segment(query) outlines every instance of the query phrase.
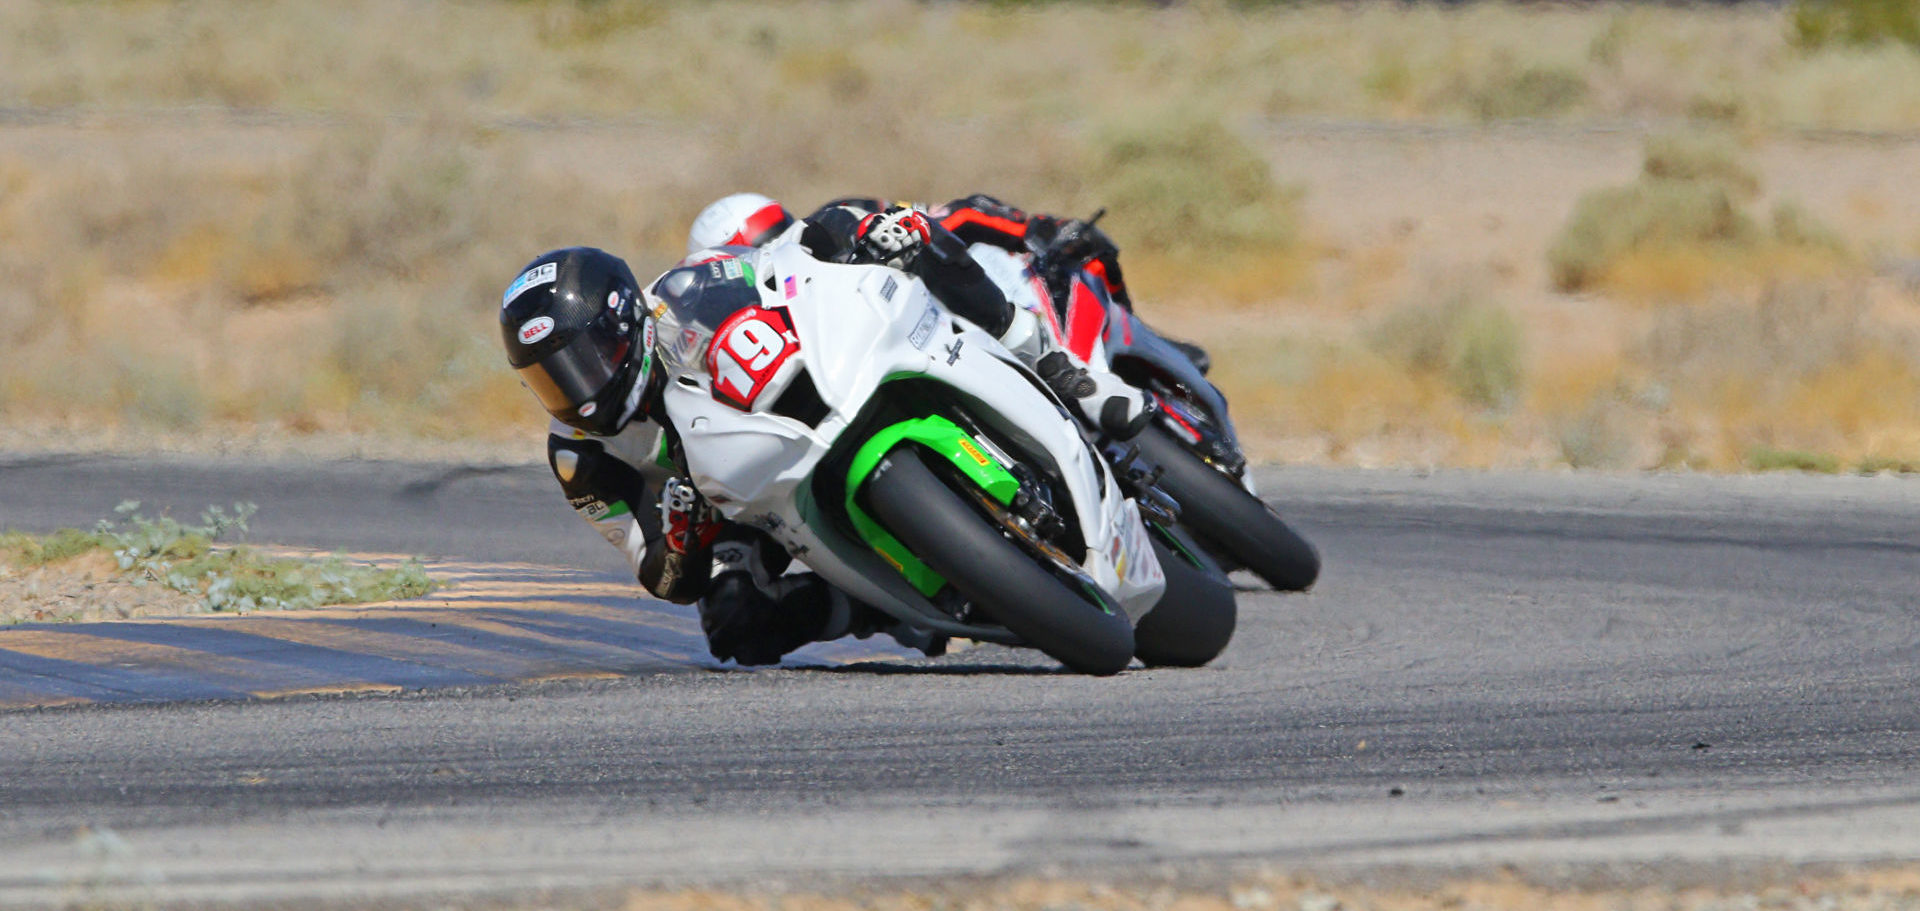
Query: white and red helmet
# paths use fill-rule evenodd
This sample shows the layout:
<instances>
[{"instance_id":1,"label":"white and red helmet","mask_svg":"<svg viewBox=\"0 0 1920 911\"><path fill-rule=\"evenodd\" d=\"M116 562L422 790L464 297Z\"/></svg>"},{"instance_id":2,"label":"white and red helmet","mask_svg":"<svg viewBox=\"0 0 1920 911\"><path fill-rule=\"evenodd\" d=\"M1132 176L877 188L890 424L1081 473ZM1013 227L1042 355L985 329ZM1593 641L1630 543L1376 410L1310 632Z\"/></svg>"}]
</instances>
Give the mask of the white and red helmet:
<instances>
[{"instance_id":1,"label":"white and red helmet","mask_svg":"<svg viewBox=\"0 0 1920 911\"><path fill-rule=\"evenodd\" d=\"M796 222L794 216L773 199L757 193L739 193L722 198L707 206L694 220L688 236L688 253L719 246L737 245L758 246L778 236Z\"/></svg>"}]
</instances>

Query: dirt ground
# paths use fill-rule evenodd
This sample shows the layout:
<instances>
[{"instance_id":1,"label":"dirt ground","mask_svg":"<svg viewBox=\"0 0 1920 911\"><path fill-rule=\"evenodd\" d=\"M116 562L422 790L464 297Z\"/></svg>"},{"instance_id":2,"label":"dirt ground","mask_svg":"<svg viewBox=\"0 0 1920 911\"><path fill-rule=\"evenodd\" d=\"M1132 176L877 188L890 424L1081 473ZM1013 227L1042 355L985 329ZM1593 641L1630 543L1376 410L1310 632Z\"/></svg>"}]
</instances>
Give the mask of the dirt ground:
<instances>
[{"instance_id":1,"label":"dirt ground","mask_svg":"<svg viewBox=\"0 0 1920 911\"><path fill-rule=\"evenodd\" d=\"M1475 874L1380 870L1342 876L1309 877L1269 871L1223 877L1186 872L1159 878L1149 869L1126 879L1087 879L1075 877L988 877L913 885L849 885L827 889L791 888L775 884L731 890L642 890L585 900L543 900L533 904L507 903L506 908L620 908L629 911L1098 911L1592 911L1886 911L1920 908L1920 871L1908 865L1806 868L1773 865L1698 871L1631 865L1601 870L1523 871L1516 869Z\"/></svg>"},{"instance_id":2,"label":"dirt ground","mask_svg":"<svg viewBox=\"0 0 1920 911\"><path fill-rule=\"evenodd\" d=\"M121 574L111 553L96 551L75 558L37 567L15 568L0 562L0 627L21 623L115 620L149 616L171 616L202 611L199 598L173 590L159 581Z\"/></svg>"}]
</instances>

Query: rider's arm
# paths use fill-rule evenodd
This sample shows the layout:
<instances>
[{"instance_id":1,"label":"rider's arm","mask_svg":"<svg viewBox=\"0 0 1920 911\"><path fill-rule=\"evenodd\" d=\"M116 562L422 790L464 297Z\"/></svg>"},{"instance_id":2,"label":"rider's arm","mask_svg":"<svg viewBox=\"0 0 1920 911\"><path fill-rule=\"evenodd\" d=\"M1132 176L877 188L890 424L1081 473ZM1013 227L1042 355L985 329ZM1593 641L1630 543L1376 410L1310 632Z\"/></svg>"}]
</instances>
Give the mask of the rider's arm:
<instances>
[{"instance_id":1,"label":"rider's arm","mask_svg":"<svg viewBox=\"0 0 1920 911\"><path fill-rule=\"evenodd\" d=\"M711 567L710 542L682 541L681 548L670 546L663 528L661 505L646 477L633 465L609 452L603 441L553 433L548 438L549 463L570 505L606 540L625 555L638 580L655 596L678 603L692 602L705 591Z\"/></svg>"},{"instance_id":2,"label":"rider's arm","mask_svg":"<svg viewBox=\"0 0 1920 911\"><path fill-rule=\"evenodd\" d=\"M906 268L924 281L935 298L956 314L976 324L996 336L1003 335L1014 319L1014 307L967 251L967 243L928 218L929 239ZM815 258L833 262L849 262L858 260L861 225L868 214L851 207L828 207L807 217L800 242Z\"/></svg>"}]
</instances>

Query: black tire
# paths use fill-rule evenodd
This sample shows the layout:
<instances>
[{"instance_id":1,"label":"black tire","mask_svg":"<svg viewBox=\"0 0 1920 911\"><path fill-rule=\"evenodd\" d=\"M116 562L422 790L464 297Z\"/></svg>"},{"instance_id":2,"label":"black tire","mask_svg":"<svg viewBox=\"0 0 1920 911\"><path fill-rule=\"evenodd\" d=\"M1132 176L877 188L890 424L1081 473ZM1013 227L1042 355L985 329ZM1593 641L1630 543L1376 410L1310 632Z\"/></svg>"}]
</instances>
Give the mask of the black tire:
<instances>
[{"instance_id":1,"label":"black tire","mask_svg":"<svg viewBox=\"0 0 1920 911\"><path fill-rule=\"evenodd\" d=\"M918 447L904 446L886 455L865 483L868 508L877 521L971 601L1026 642L1075 671L1093 675L1113 675L1124 669L1133 657L1134 641L1129 618L1117 610L1110 615L1013 543L922 463Z\"/></svg>"},{"instance_id":2,"label":"black tire","mask_svg":"<svg viewBox=\"0 0 1920 911\"><path fill-rule=\"evenodd\" d=\"M1203 552L1195 552L1193 561L1163 540L1152 529L1153 547L1166 579L1166 590L1159 602L1141 620L1134 630L1136 656L1147 666L1199 667L1214 659L1226 648L1234 633L1237 617L1234 589L1224 573Z\"/></svg>"},{"instance_id":3,"label":"black tire","mask_svg":"<svg viewBox=\"0 0 1920 911\"><path fill-rule=\"evenodd\" d=\"M1181 521L1207 548L1254 572L1280 591L1306 591L1318 579L1321 563L1317 551L1264 503L1231 478L1210 466L1156 425L1148 427L1135 438L1143 456L1165 469L1158 485L1181 504Z\"/></svg>"}]
</instances>

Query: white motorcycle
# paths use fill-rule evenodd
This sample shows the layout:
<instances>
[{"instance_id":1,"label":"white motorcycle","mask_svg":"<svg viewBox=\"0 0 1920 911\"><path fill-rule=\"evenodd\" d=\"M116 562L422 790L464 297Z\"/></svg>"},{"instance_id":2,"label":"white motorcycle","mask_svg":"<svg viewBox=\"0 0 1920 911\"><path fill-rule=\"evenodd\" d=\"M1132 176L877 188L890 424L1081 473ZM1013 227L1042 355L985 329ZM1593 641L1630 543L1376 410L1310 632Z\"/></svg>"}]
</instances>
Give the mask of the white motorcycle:
<instances>
[{"instance_id":1,"label":"white motorcycle","mask_svg":"<svg viewBox=\"0 0 1920 911\"><path fill-rule=\"evenodd\" d=\"M951 636L1037 648L1078 672L1116 674L1136 656L1148 664L1198 666L1224 650L1236 620L1232 589L1203 553L1177 531L1146 522L1052 392L986 332L937 306L920 281L895 269L821 263L794 245L727 249L663 275L648 292L658 324L655 349L666 374L665 404L694 484L728 519L760 528L832 585L904 621Z\"/></svg>"}]
</instances>

